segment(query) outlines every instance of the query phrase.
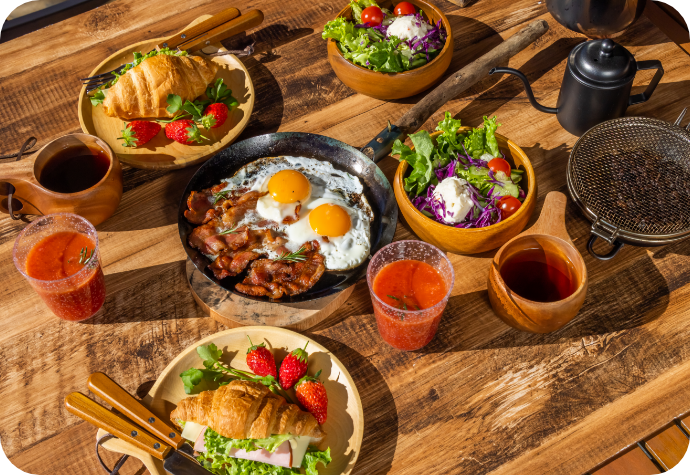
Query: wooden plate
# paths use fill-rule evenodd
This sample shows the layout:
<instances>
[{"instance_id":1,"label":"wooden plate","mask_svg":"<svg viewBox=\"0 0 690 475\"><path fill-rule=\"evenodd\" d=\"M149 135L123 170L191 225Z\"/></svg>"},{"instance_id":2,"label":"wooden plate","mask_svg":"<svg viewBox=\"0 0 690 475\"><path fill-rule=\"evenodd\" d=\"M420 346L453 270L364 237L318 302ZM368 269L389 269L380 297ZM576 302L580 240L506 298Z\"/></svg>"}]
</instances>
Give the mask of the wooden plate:
<instances>
[{"instance_id":1,"label":"wooden plate","mask_svg":"<svg viewBox=\"0 0 690 475\"><path fill-rule=\"evenodd\" d=\"M221 66L215 78L223 78L224 82L232 91L239 104L237 108L230 112L227 121L219 128L210 130L202 129L202 135L210 139L202 144L183 145L166 138L163 130L153 139L142 147L132 148L123 146L120 138L124 123L121 119L106 116L101 105L93 107L84 87L80 91L78 111L80 124L84 133L98 136L107 142L119 157L120 161L137 168L170 169L187 167L204 161L233 142L246 127L254 106L254 88L248 72L242 63L233 54L209 58ZM140 42L118 51L104 61L91 72L90 76L109 71L122 64L133 61L133 52L148 52L163 39L159 38ZM195 54L203 55L226 50L219 44L212 44ZM207 15L198 18L191 25L211 17Z\"/></svg>"},{"instance_id":2,"label":"wooden plate","mask_svg":"<svg viewBox=\"0 0 690 475\"><path fill-rule=\"evenodd\" d=\"M179 374L192 367L204 368L196 351L197 346L213 343L224 352L224 361L241 370L249 370L245 363L245 357L248 344L247 335L256 344L264 342L276 357L276 361L280 361L293 349L305 346L308 340L309 364L308 374L313 374L322 369L320 380L324 382L328 395L328 416L323 428L327 435L320 448L331 448L332 462L325 468L319 464L319 475L351 474L360 451L363 435L363 411L359 395L351 376L339 360L317 342L297 333L282 328L258 326L249 326L217 333L197 342L183 351L165 368L144 400L144 404L165 421L169 421L169 415L176 406L177 402L186 397ZM167 475L161 462L121 440L114 439L102 445L109 450L128 454L140 459L153 475ZM99 430L99 435L105 434Z\"/></svg>"}]
</instances>

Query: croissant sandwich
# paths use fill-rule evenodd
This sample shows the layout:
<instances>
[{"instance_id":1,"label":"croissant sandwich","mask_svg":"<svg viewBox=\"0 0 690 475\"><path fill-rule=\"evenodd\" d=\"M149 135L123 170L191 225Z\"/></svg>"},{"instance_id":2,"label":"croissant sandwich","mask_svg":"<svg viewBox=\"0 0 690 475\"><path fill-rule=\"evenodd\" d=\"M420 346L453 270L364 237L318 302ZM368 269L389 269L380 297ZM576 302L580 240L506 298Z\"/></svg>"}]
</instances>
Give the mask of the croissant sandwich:
<instances>
[{"instance_id":1,"label":"croissant sandwich","mask_svg":"<svg viewBox=\"0 0 690 475\"><path fill-rule=\"evenodd\" d=\"M147 58L118 78L114 85L106 90L102 104L106 115L126 120L137 118L169 118L175 115L166 111L168 94L178 95L184 101L188 100L192 101L205 92L207 85L213 81L220 66L202 57L171 54L158 54Z\"/></svg>"},{"instance_id":2,"label":"croissant sandwich","mask_svg":"<svg viewBox=\"0 0 690 475\"><path fill-rule=\"evenodd\" d=\"M266 386L258 382L235 380L213 391L206 391L180 401L177 407L170 415L171 422L182 429L182 437L194 443L194 449L201 454L198 460L208 469L220 475L228 473L268 473L263 464L284 467L283 475L301 474L300 468L306 468L308 473L316 473L316 463L330 463L330 449L319 451L312 445L318 445L326 435L312 414L303 411L296 405L286 403L285 399L272 393Z\"/></svg>"}]
</instances>

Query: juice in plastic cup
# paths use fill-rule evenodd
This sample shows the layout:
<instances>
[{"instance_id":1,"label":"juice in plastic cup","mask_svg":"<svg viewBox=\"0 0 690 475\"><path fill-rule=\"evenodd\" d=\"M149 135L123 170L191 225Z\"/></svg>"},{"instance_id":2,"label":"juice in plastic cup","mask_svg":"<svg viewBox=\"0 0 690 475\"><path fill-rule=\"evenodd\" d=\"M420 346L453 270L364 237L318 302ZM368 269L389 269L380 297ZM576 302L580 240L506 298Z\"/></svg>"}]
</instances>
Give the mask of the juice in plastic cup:
<instances>
[{"instance_id":1,"label":"juice in plastic cup","mask_svg":"<svg viewBox=\"0 0 690 475\"><path fill-rule=\"evenodd\" d=\"M446 255L439 249L425 242L408 240L391 243L377 252L369 263L367 274L367 279L373 304L378 330L383 340L395 348L408 351L421 348L432 340L436 332L454 283L454 270Z\"/></svg>"},{"instance_id":2,"label":"juice in plastic cup","mask_svg":"<svg viewBox=\"0 0 690 475\"><path fill-rule=\"evenodd\" d=\"M105 290L104 275L101 268L97 232L88 220L72 213L60 213L41 217L33 222L22 231L15 242L13 253L14 262L17 268L56 316L69 321L81 321L93 316L103 305L105 298Z\"/></svg>"}]
</instances>

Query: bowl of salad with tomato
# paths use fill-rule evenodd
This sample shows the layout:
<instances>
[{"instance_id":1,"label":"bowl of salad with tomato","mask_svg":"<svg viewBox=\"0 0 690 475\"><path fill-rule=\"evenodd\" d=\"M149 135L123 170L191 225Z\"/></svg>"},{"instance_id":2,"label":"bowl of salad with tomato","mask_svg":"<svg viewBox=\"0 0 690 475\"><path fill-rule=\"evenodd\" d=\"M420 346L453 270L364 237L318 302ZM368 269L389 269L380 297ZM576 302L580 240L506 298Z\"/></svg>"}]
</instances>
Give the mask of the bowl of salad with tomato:
<instances>
[{"instance_id":1,"label":"bowl of salad with tomato","mask_svg":"<svg viewBox=\"0 0 690 475\"><path fill-rule=\"evenodd\" d=\"M450 25L445 15L435 6L422 0L397 1L351 0L335 19L326 23L321 37L327 41L328 60L340 80L355 91L378 99L389 100L413 96L427 89L440 79L451 63L453 51L453 39Z\"/></svg>"},{"instance_id":2,"label":"bowl of salad with tomato","mask_svg":"<svg viewBox=\"0 0 690 475\"><path fill-rule=\"evenodd\" d=\"M409 136L412 147L396 139L391 155L400 160L393 182L396 199L403 216L417 236L445 251L461 254L475 254L498 248L521 232L528 222L536 204L537 188L534 171L527 155L512 141L495 132L499 126L498 119L485 117L483 125L477 128L465 127L447 111L433 133L423 130Z\"/></svg>"}]
</instances>

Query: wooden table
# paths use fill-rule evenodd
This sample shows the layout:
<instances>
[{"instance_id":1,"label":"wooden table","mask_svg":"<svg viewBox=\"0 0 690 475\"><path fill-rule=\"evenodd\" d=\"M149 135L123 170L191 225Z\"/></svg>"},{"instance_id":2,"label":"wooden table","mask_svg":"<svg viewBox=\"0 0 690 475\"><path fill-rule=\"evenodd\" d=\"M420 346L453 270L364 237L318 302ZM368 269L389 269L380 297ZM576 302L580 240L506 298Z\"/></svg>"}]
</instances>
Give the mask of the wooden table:
<instances>
[{"instance_id":1,"label":"wooden table","mask_svg":"<svg viewBox=\"0 0 690 475\"><path fill-rule=\"evenodd\" d=\"M564 329L549 335L525 334L507 327L493 315L488 301L482 255L459 272L460 279L435 339L423 350L406 353L392 349L379 339L365 282L359 282L352 296L336 313L306 334L328 347L349 368L360 392L365 413L365 435L355 473L581 474L690 408L690 240L659 249L626 246L613 262L594 261L584 250L590 225L570 203L566 224L588 267L591 287L581 314ZM29 473L100 473L93 451L95 429L67 413L61 403L67 392L84 391L88 374L104 370L131 391L144 390L177 353L201 338L224 328L200 312L188 290L184 275L185 255L176 232L176 209L180 191L194 172L193 168L166 173L125 168L125 194L117 213L99 227L108 296L102 313L86 324L66 323L54 317L15 270L11 260L12 244L25 223L0 218L0 367L2 395L0 435L3 448L15 464ZM232 2L213 0L117 0L108 5L1 45L0 92L2 135L0 154L15 151L30 134L41 143L78 130L77 111L78 82L105 56L146 36L157 37L177 31L202 14L219 12ZM276 131L303 131L327 135L357 146L363 145L390 120L397 120L418 98L386 103L358 95L340 83L329 67L320 30L346 2L237 0L239 9L262 8L267 19L255 35L274 46L272 52L244 59L258 92L256 108L243 138ZM481 0L464 10L444 0L436 0L454 26L456 52L450 70L455 71L538 17L549 20L551 31L509 63L527 73L542 104L555 105L568 51L583 38L560 27L537 0ZM548 191L565 191L565 166L575 138L558 126L555 116L539 113L529 105L518 80L491 76L447 104L447 109L469 125L480 125L482 115L499 114L501 129L529 154L537 175L540 198L534 220ZM690 101L690 58L644 17L618 40L641 60L660 59L667 73L649 103L632 107L630 113L672 121ZM405 223L400 223L396 239L412 237ZM395 162L388 157L381 166L391 178ZM430 130L443 114L440 110L424 126ZM635 84L646 84L652 75L640 72Z\"/></svg>"}]
</instances>

